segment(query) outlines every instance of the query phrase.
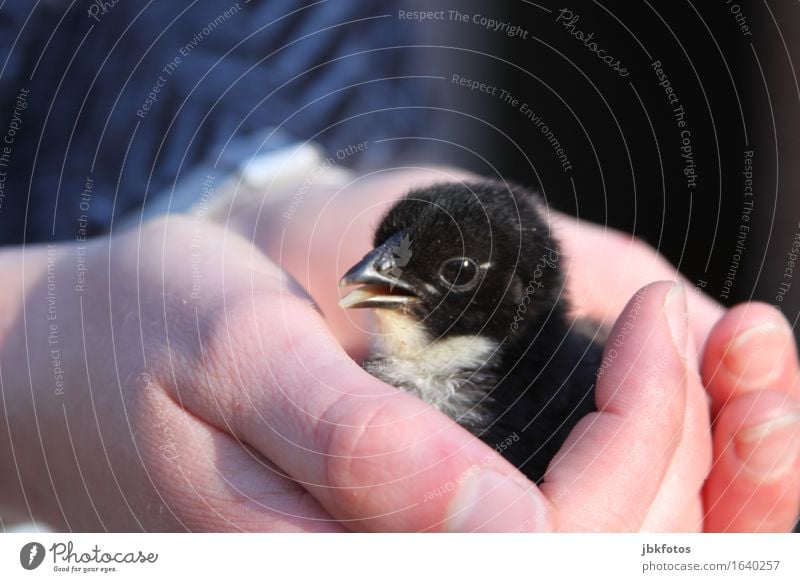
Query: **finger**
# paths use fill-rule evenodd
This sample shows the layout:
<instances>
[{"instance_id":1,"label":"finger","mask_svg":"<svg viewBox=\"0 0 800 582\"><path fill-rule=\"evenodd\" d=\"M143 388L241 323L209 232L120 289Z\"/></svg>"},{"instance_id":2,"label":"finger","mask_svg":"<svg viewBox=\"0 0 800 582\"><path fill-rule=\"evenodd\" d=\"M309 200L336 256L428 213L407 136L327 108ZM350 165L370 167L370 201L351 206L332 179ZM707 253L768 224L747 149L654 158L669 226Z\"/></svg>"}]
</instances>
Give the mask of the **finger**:
<instances>
[{"instance_id":1,"label":"finger","mask_svg":"<svg viewBox=\"0 0 800 582\"><path fill-rule=\"evenodd\" d=\"M567 284L572 298L580 316L588 317L609 326L615 321L635 292L652 281L665 280L675 280L683 282L689 290L687 296L691 327L698 353L701 353L708 333L724 311L722 307L681 275L679 271L656 252L629 234L553 211L551 219L566 259ZM614 257L614 261L596 261L597 257Z\"/></svg>"},{"instance_id":2,"label":"finger","mask_svg":"<svg viewBox=\"0 0 800 582\"><path fill-rule=\"evenodd\" d=\"M687 375L687 402L682 434L666 476L642 526L642 531L671 532L703 531L704 511L701 493L712 464L712 448L708 398L696 367L691 365ZM690 334L688 353L695 353L693 339Z\"/></svg>"},{"instance_id":3,"label":"finger","mask_svg":"<svg viewBox=\"0 0 800 582\"><path fill-rule=\"evenodd\" d=\"M645 287L631 300L614 327L611 338L620 338L606 346L604 362L599 371L596 393L598 412L586 417L579 422L550 466L541 489L553 504L560 518L559 527L566 530L625 531L639 530L661 486L683 432L687 398L687 367L686 356L688 333L685 292L682 285L660 282Z\"/></svg>"},{"instance_id":4,"label":"finger","mask_svg":"<svg viewBox=\"0 0 800 582\"><path fill-rule=\"evenodd\" d=\"M780 312L767 304L750 303L733 307L715 327L709 336L707 348L702 367L703 380L712 399L713 410L716 414L727 404L737 397L748 392L766 389L779 391L796 400L800 400L800 386L797 381L798 370L798 356L792 329Z\"/></svg>"},{"instance_id":5,"label":"finger","mask_svg":"<svg viewBox=\"0 0 800 582\"><path fill-rule=\"evenodd\" d=\"M705 489L706 527L707 531L791 531L797 518L800 500L800 406L790 401L781 392L764 391L749 393L738 398L722 410L715 426L715 461Z\"/></svg>"},{"instance_id":6,"label":"finger","mask_svg":"<svg viewBox=\"0 0 800 582\"><path fill-rule=\"evenodd\" d=\"M300 486L284 476L282 472L256 452L223 431L219 430L184 410L151 382L146 382L142 392L144 396L132 419L138 454L158 496L158 502L138 505L143 508L140 520L151 531L175 530L202 531L342 531L342 527Z\"/></svg>"},{"instance_id":7,"label":"finger","mask_svg":"<svg viewBox=\"0 0 800 582\"><path fill-rule=\"evenodd\" d=\"M716 415L714 436L715 460L705 489L706 529L712 531L790 531L800 510L800 408L797 353L790 327L776 310L764 304L749 304L734 307L712 331L703 365L703 373Z\"/></svg>"},{"instance_id":8,"label":"finger","mask_svg":"<svg viewBox=\"0 0 800 582\"><path fill-rule=\"evenodd\" d=\"M206 335L202 353L216 355L203 361L209 390L189 390L184 404L196 414L242 439L276 464L314 496L325 509L353 530L485 530L546 529L552 524L548 504L537 488L491 449L443 415L417 399L378 381L352 362L330 334L320 316L296 297L270 298L226 306L224 320Z\"/></svg>"}]
</instances>

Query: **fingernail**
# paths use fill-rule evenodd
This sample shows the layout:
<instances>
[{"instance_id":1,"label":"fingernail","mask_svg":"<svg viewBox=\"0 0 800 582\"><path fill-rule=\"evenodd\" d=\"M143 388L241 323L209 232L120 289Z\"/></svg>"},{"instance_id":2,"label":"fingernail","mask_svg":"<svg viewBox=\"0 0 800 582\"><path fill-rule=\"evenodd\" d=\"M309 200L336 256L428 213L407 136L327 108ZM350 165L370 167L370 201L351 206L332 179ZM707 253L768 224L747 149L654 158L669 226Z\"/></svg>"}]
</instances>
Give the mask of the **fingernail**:
<instances>
[{"instance_id":1,"label":"fingernail","mask_svg":"<svg viewBox=\"0 0 800 582\"><path fill-rule=\"evenodd\" d=\"M541 494L532 482L522 483L515 478L489 470L483 470L464 481L450 504L445 528L451 532L510 532L533 531L552 531L549 511Z\"/></svg>"},{"instance_id":2,"label":"fingernail","mask_svg":"<svg viewBox=\"0 0 800 582\"><path fill-rule=\"evenodd\" d=\"M779 478L794 468L800 454L800 412L795 412L777 418L762 424L739 431L735 438L735 448L737 456L741 459L745 468L765 482Z\"/></svg>"},{"instance_id":3,"label":"fingernail","mask_svg":"<svg viewBox=\"0 0 800 582\"><path fill-rule=\"evenodd\" d=\"M682 356L686 354L688 345L688 317L687 302L685 288L682 282L677 282L672 285L665 299L665 311L668 324L674 344Z\"/></svg>"},{"instance_id":4,"label":"fingernail","mask_svg":"<svg viewBox=\"0 0 800 582\"><path fill-rule=\"evenodd\" d=\"M777 322L771 321L754 327L739 334L730 342L723 358L723 364L725 368L738 378L740 382L762 386L779 377L782 373L786 358L781 357L791 339L790 331Z\"/></svg>"}]
</instances>

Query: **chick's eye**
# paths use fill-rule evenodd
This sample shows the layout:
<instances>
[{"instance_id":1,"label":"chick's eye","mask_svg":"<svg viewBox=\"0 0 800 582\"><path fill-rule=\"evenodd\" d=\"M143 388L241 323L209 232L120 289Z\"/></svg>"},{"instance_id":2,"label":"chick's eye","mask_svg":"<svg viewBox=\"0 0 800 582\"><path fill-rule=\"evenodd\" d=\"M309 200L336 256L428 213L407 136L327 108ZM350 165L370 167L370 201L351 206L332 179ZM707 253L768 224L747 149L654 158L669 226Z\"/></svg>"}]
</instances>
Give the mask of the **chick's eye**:
<instances>
[{"instance_id":1,"label":"chick's eye","mask_svg":"<svg viewBox=\"0 0 800 582\"><path fill-rule=\"evenodd\" d=\"M478 278L478 266L470 259L461 257L449 259L441 264L439 275L442 281L454 290L461 291L469 289L474 285Z\"/></svg>"}]
</instances>

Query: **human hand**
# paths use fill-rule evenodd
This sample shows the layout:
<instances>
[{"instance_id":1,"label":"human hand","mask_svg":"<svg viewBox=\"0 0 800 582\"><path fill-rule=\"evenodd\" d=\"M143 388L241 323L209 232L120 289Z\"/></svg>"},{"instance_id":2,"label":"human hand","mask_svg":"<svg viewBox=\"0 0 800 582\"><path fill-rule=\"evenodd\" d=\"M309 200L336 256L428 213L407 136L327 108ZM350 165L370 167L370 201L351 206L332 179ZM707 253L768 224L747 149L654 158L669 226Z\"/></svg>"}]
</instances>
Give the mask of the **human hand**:
<instances>
[{"instance_id":1,"label":"human hand","mask_svg":"<svg viewBox=\"0 0 800 582\"><path fill-rule=\"evenodd\" d=\"M800 386L797 351L791 328L783 317L773 308L763 304L751 303L732 308L711 332L702 368L703 379L711 397L714 422L714 465L705 487L706 529L713 531L790 531L800 513Z\"/></svg>"},{"instance_id":2,"label":"human hand","mask_svg":"<svg viewBox=\"0 0 800 582\"><path fill-rule=\"evenodd\" d=\"M364 322L342 321L344 317L336 305L337 297L325 291L335 289L333 284L340 272L368 247L368 236L379 214L385 210L386 205L401 195L412 185L470 177L447 168L428 171L398 172L357 182L337 202L308 211L316 220L287 225L281 247L273 246L273 253L315 292L328 316L340 328L338 336L348 338L350 350L357 357L364 353ZM658 279L683 279L678 272L656 253L629 235L554 213L552 219L565 256L570 296L579 309L577 315L609 324L619 317L628 299L641 286ZM703 507L697 494L699 487L697 480L691 488L688 477L680 489L664 481L660 500L647 511L651 514L674 514L669 524L652 517L638 527L655 529L720 529L717 518L724 506ZM725 313L724 309L702 293L694 290L688 297L692 352L688 357L692 372L690 392L696 406L706 401L702 391L698 391L696 372L705 342L715 323ZM703 476L702 466L708 469L709 441L708 410L704 414L701 407L690 415L688 410L681 421L692 425L690 434L697 439L695 452L689 454L684 451L689 445L685 436L675 458L683 457L685 468L690 474ZM783 495L783 523L790 523L796 512L796 496L787 488ZM753 520L763 517L766 505L751 497L743 507L743 513ZM630 356L640 364L648 360L645 353ZM711 482L723 473L719 464L715 464ZM794 367L793 349L782 356ZM614 261L596 261L597 254L614 257ZM682 504L688 512L676 517L678 504ZM729 476L736 484L743 482L743 476ZM336 233L337 240L326 240L326 233ZM346 224L347 237L337 238ZM309 269L308 264L323 265L322 269ZM784 484L791 480L791 472L782 479ZM347 247L354 241L358 241L353 250ZM304 229L305 224L313 224L313 228ZM689 467L693 459L698 467Z\"/></svg>"},{"instance_id":3,"label":"human hand","mask_svg":"<svg viewBox=\"0 0 800 582\"><path fill-rule=\"evenodd\" d=\"M631 514L630 500L613 493L581 503L560 497L559 487L575 476L575 463L604 436L594 429L576 440L541 493L489 448L424 404L375 380L348 359L304 294L244 239L211 226L180 219L148 226L141 237L135 232L93 247L89 273L95 273L94 291L83 299L84 317L65 326L88 331L85 349L75 340L63 360L79 363L70 367L66 402L34 394L40 425L14 426L13 434L31 437L14 441L33 443L33 455L22 454L22 476L36 516L46 515L64 529L149 529L366 530L589 529L636 528L636 515L648 515L638 526L662 529L689 527L697 511L694 473L673 492L661 481L656 499L642 498ZM652 413L659 401L628 389L633 398L592 426L617 423L634 433L649 417L636 408L644 402ZM664 335L659 291L647 291L639 309L637 329ZM53 385L48 362L35 361L45 351L33 350L32 385ZM671 525L655 508L673 508L665 501L683 500L686 520ZM673 373L660 379L680 385L676 392L696 392L696 385L678 378L682 366L672 361ZM40 429L50 466L45 468L32 430ZM649 483L653 481L634 463L617 463ZM200 300L191 298L198 263L202 277ZM699 449L689 455L697 468L708 460ZM34 414L23 405L12 417L29 420ZM21 354L6 350L7 361L25 361ZM114 327L117 345L109 344L107 329ZM632 517L630 522L614 522L620 511ZM87 391L82 366L96 388ZM582 479L599 473L577 467ZM69 279L70 263L68 254L62 278ZM340 261L347 265L354 257L345 252ZM626 391L613 389L611 402ZM649 355L638 351L632 362ZM670 474L688 475L670 466ZM147 353L147 365L136 354Z\"/></svg>"},{"instance_id":4,"label":"human hand","mask_svg":"<svg viewBox=\"0 0 800 582\"><path fill-rule=\"evenodd\" d=\"M790 531L800 512L800 431L800 397L797 350L792 329L776 309L760 303L741 304L728 311L696 289L688 294L691 329L704 384L711 402L711 418L713 422L714 460L704 488L704 530L709 531ZM630 235L555 213L552 219L561 236L567 262L569 292L579 307L578 315L604 321L616 319L631 291L653 279L676 279L690 285L674 268L649 247ZM763 446L746 448L735 435L748 436ZM596 255L613 257L612 261L596 261ZM766 432L772 427L779 428L775 435Z\"/></svg>"},{"instance_id":5,"label":"human hand","mask_svg":"<svg viewBox=\"0 0 800 582\"><path fill-rule=\"evenodd\" d=\"M759 304L741 305L727 312L711 331L702 363L703 383L698 376L691 333L683 356L675 349L681 311L686 315L682 287L673 287L667 293L659 318L664 320L671 335L664 334L664 324L649 324L659 307L647 295L663 296L664 282L647 286L628 304L611 332L597 386L598 413L582 419L552 464L541 490L552 499L571 502L570 509L559 514L568 520L566 529L586 529L585 512L595 505L608 511L600 531L790 531L800 510L800 406L797 396L798 371L796 349L790 328L775 309ZM709 426L709 395L714 426ZM713 438L713 463L710 457Z\"/></svg>"},{"instance_id":6,"label":"human hand","mask_svg":"<svg viewBox=\"0 0 800 582\"><path fill-rule=\"evenodd\" d=\"M420 401L379 382L356 365L341 348L304 292L246 240L213 224L181 217L157 221L115 237L93 241L81 253L86 288L74 291L77 247L28 249L17 261L28 268L25 307L5 336L26 341L0 341L6 426L0 444L0 507L28 508L32 519L49 521L58 530L284 530L333 531L344 529L398 530L439 529L447 517L447 497L425 500L426 492L479 466L516 493L528 485L522 476L481 442ZM58 360L58 379L54 375L54 352Z\"/></svg>"}]
</instances>

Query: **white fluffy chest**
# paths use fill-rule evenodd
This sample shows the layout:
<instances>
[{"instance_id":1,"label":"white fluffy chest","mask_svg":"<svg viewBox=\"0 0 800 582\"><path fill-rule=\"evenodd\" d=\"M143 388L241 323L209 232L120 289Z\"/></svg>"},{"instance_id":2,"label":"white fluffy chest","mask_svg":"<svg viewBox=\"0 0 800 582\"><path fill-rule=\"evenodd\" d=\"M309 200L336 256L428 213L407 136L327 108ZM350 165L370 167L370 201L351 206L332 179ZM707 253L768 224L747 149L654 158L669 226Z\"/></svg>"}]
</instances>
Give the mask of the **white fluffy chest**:
<instances>
[{"instance_id":1,"label":"white fluffy chest","mask_svg":"<svg viewBox=\"0 0 800 582\"><path fill-rule=\"evenodd\" d=\"M494 354L498 346L495 342L478 336L461 336L433 339L414 321L401 313L387 311L376 314L380 333L374 356L366 367L374 375L393 385L411 392L461 423L478 424L482 419L481 402L491 388L489 371L485 369L485 364Z\"/></svg>"}]
</instances>

